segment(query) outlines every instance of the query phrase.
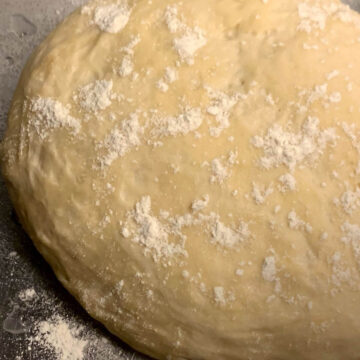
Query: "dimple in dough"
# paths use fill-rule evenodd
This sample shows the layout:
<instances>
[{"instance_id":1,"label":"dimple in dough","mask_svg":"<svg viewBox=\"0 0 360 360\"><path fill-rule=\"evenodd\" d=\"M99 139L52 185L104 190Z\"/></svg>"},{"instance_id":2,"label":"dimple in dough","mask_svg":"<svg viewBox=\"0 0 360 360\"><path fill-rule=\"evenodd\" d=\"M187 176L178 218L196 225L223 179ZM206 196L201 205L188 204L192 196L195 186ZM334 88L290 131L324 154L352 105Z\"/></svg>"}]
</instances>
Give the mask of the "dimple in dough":
<instances>
[{"instance_id":1,"label":"dimple in dough","mask_svg":"<svg viewBox=\"0 0 360 360\"><path fill-rule=\"evenodd\" d=\"M336 0L227 0L135 1L95 1L72 14L43 42L26 65L14 97L6 135L1 147L2 170L20 220L35 244L63 284L92 316L102 322L110 331L135 348L158 359L237 359L348 360L360 357L360 199L359 178L360 16Z\"/></svg>"}]
</instances>

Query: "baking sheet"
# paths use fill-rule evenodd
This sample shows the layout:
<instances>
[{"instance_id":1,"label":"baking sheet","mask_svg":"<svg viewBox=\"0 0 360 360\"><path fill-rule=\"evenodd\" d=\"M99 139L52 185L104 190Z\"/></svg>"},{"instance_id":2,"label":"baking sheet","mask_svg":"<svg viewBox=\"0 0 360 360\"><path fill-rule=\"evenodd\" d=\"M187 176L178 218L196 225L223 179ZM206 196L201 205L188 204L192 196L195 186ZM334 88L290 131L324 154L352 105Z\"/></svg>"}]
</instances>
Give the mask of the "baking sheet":
<instances>
[{"instance_id":1,"label":"baking sheet","mask_svg":"<svg viewBox=\"0 0 360 360\"><path fill-rule=\"evenodd\" d=\"M3 181L0 176L0 344L0 360L54 360L56 355L50 346L43 346L38 342L30 340L36 336L36 327L43 321L48 321L57 317L73 329L80 329L81 335L77 335L86 340L87 344L82 360L134 360L147 358L134 352L112 336L99 324L88 316L85 312L57 281L50 268L37 252L17 221L8 197ZM0 0L0 139L3 136L6 124L6 116L19 74L28 56L52 28L69 13L87 0ZM346 0L354 9L360 12L360 0ZM24 290L31 290L27 294Z\"/></svg>"}]
</instances>

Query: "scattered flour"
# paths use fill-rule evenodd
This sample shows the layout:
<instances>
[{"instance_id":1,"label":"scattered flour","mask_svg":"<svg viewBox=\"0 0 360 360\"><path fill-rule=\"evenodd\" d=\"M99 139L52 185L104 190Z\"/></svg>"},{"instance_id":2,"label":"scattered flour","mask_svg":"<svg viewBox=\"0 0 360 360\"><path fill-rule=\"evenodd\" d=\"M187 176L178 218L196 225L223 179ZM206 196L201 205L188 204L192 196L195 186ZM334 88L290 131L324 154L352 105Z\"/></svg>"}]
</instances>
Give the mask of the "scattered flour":
<instances>
[{"instance_id":1,"label":"scattered flour","mask_svg":"<svg viewBox=\"0 0 360 360\"><path fill-rule=\"evenodd\" d=\"M251 234L246 223L242 222L241 223L238 229L234 230L226 226L221 222L218 219L214 224L211 231L211 238L212 236L211 242L218 245L231 248L241 243L245 240L249 238Z\"/></svg>"},{"instance_id":2,"label":"scattered flour","mask_svg":"<svg viewBox=\"0 0 360 360\"><path fill-rule=\"evenodd\" d=\"M207 113L215 117L217 124L216 126L210 128L210 135L214 137L219 137L222 131L230 126L229 118L231 109L236 105L241 98L245 98L241 95L237 94L230 96L222 92L216 91L208 88L206 89L211 100L211 104L207 108Z\"/></svg>"},{"instance_id":3,"label":"scattered flour","mask_svg":"<svg viewBox=\"0 0 360 360\"><path fill-rule=\"evenodd\" d=\"M177 80L178 79L178 75L177 70L171 67L166 67L164 76L158 81L156 85L159 90L163 92L167 92L169 88L169 84L171 84Z\"/></svg>"},{"instance_id":4,"label":"scattered flour","mask_svg":"<svg viewBox=\"0 0 360 360\"><path fill-rule=\"evenodd\" d=\"M182 61L183 61L190 65L194 64L194 57L197 51L206 45L207 41L202 30L198 26L193 29L187 29L184 35L174 39L174 47L178 53Z\"/></svg>"},{"instance_id":5,"label":"scattered flour","mask_svg":"<svg viewBox=\"0 0 360 360\"><path fill-rule=\"evenodd\" d=\"M65 127L66 128L70 128L73 134L78 134L81 128L80 121L70 115L69 108L64 106L58 101L51 98L43 98L40 97L30 100L29 104L30 116L29 121L32 126L34 126L37 133L43 140L49 135L50 131L56 129Z\"/></svg>"},{"instance_id":6,"label":"scattered flour","mask_svg":"<svg viewBox=\"0 0 360 360\"><path fill-rule=\"evenodd\" d=\"M178 53L180 57L181 61L185 62L190 65L194 64L194 58L197 51L201 48L206 45L207 41L204 35L203 30L198 27L191 28L184 24L178 17L178 8L174 5L166 7L165 16L165 23L167 24L168 28L171 33L177 33L181 32L182 34L174 39L173 44L175 49Z\"/></svg>"},{"instance_id":7,"label":"scattered flour","mask_svg":"<svg viewBox=\"0 0 360 360\"><path fill-rule=\"evenodd\" d=\"M210 178L210 182L213 183L217 183L222 184L229 175L229 171L228 169L222 162L219 158L215 158L217 159L212 160L211 165L212 174Z\"/></svg>"},{"instance_id":8,"label":"scattered flour","mask_svg":"<svg viewBox=\"0 0 360 360\"><path fill-rule=\"evenodd\" d=\"M134 65L132 57L129 55L125 55L123 58L119 69L118 72L121 77L126 77L130 75L133 71L134 69Z\"/></svg>"},{"instance_id":9,"label":"scattered flour","mask_svg":"<svg viewBox=\"0 0 360 360\"><path fill-rule=\"evenodd\" d=\"M313 232L312 231L312 226L299 218L294 210L292 210L288 215L288 224L291 229L296 230L304 230L309 233Z\"/></svg>"},{"instance_id":10,"label":"scattered flour","mask_svg":"<svg viewBox=\"0 0 360 360\"><path fill-rule=\"evenodd\" d=\"M120 51L124 52L125 54L118 69L115 69L115 72L122 77L126 77L132 74L134 70L135 65L134 64L134 50L135 46L139 44L141 40L140 36L138 34L137 36L133 36L129 44L126 46L120 49Z\"/></svg>"},{"instance_id":11,"label":"scattered flour","mask_svg":"<svg viewBox=\"0 0 360 360\"><path fill-rule=\"evenodd\" d=\"M341 205L343 209L347 214L351 215L353 211L357 210L360 205L360 188L358 188L354 191L348 190L343 193L340 198L341 199L337 198L334 199L334 203L337 205Z\"/></svg>"},{"instance_id":12,"label":"scattered flour","mask_svg":"<svg viewBox=\"0 0 360 360\"><path fill-rule=\"evenodd\" d=\"M280 125L276 124L272 126L264 137L255 136L252 140L252 144L257 148L261 148L264 152L264 156L260 158L260 164L264 169L269 169L283 165L287 166L290 170L294 170L296 166L307 160L316 160L323 152L329 142L335 143L337 137L334 129L330 128L323 131L319 131L319 119L315 117L309 117L302 127L301 132L295 133L285 131Z\"/></svg>"},{"instance_id":13,"label":"scattered flour","mask_svg":"<svg viewBox=\"0 0 360 360\"><path fill-rule=\"evenodd\" d=\"M166 67L165 69L165 73L164 77L165 81L169 83L170 84L174 82L178 79L178 73L176 69L171 67Z\"/></svg>"},{"instance_id":14,"label":"scattered flour","mask_svg":"<svg viewBox=\"0 0 360 360\"><path fill-rule=\"evenodd\" d=\"M202 198L204 199L200 199L193 201L193 202L191 206L192 211L197 212L202 210L207 207L210 198L209 195L206 195Z\"/></svg>"},{"instance_id":15,"label":"scattered flour","mask_svg":"<svg viewBox=\"0 0 360 360\"><path fill-rule=\"evenodd\" d=\"M225 305L227 301L226 300L224 288L220 286L216 286L218 287L214 287L214 294L215 302L222 305Z\"/></svg>"},{"instance_id":16,"label":"scattered flour","mask_svg":"<svg viewBox=\"0 0 360 360\"><path fill-rule=\"evenodd\" d=\"M351 224L347 222L342 225L341 229L344 234L344 235L341 239L341 241L347 244L351 244L352 248L353 248L354 254L357 259L357 260L360 264L360 226L355 224Z\"/></svg>"},{"instance_id":17,"label":"scattered flour","mask_svg":"<svg viewBox=\"0 0 360 360\"><path fill-rule=\"evenodd\" d=\"M56 315L46 321L42 321L36 324L35 333L30 339L30 343L35 343L50 350L54 353L56 360L84 360L85 349L88 347L88 341L81 338L81 335L83 328L79 326L71 326L71 324L59 315Z\"/></svg>"},{"instance_id":18,"label":"scattered flour","mask_svg":"<svg viewBox=\"0 0 360 360\"><path fill-rule=\"evenodd\" d=\"M203 121L202 113L200 108L187 108L184 112L177 116L172 116L161 118L157 118L153 120L155 127L152 131L152 134L156 136L170 136L185 135L189 133L198 129L201 125Z\"/></svg>"},{"instance_id":19,"label":"scattered flour","mask_svg":"<svg viewBox=\"0 0 360 360\"><path fill-rule=\"evenodd\" d=\"M157 218L151 214L151 198L148 196L144 196L135 206L135 210L129 214L129 218L132 219L136 226L128 227L132 235L132 240L144 247L145 255L150 254L156 263L163 259L167 260L172 257L178 255L187 256L187 252L184 248L184 244L177 244L169 242L169 237L170 229Z\"/></svg>"},{"instance_id":20,"label":"scattered flour","mask_svg":"<svg viewBox=\"0 0 360 360\"><path fill-rule=\"evenodd\" d=\"M343 123L342 126L343 131L344 131L347 136L351 141L353 147L360 153L360 147L359 134L357 133L355 124L351 124Z\"/></svg>"},{"instance_id":21,"label":"scattered flour","mask_svg":"<svg viewBox=\"0 0 360 360\"><path fill-rule=\"evenodd\" d=\"M339 3L335 3L331 2L329 4L317 1L310 1L308 2L303 2L298 5L298 14L300 19L300 23L298 26L298 31L303 31L310 34L314 31L319 30L321 31L325 30L328 19L332 17L341 21L345 23L352 23L355 25L360 26L360 22L358 17L347 5Z\"/></svg>"},{"instance_id":22,"label":"scattered flour","mask_svg":"<svg viewBox=\"0 0 360 360\"><path fill-rule=\"evenodd\" d=\"M340 92L334 92L329 95L329 101L332 103L338 103L342 100L342 96Z\"/></svg>"},{"instance_id":23,"label":"scattered flour","mask_svg":"<svg viewBox=\"0 0 360 360\"><path fill-rule=\"evenodd\" d=\"M13 334L23 334L24 338L23 345L17 338L14 342L14 346L16 343L16 353L15 360L32 359L73 360L88 360L92 359L101 360L129 360L134 358L134 353L125 351L116 343L108 340L107 335L103 330L91 327L91 323L85 322L69 313L67 308L51 293L40 290L37 292L32 288L28 288L19 292L18 298L26 306L16 306L11 314L14 317L10 319ZM121 281L113 288L117 291L121 291L125 281ZM16 333L13 328L17 324Z\"/></svg>"},{"instance_id":24,"label":"scattered flour","mask_svg":"<svg viewBox=\"0 0 360 360\"><path fill-rule=\"evenodd\" d=\"M121 1L116 4L112 4L104 6L99 6L95 8L93 21L102 31L114 34L119 33L127 24L131 15L131 11L126 1Z\"/></svg>"},{"instance_id":25,"label":"scattered flour","mask_svg":"<svg viewBox=\"0 0 360 360\"><path fill-rule=\"evenodd\" d=\"M242 277L244 274L244 270L242 269L237 269L235 272L236 275L240 277Z\"/></svg>"},{"instance_id":26,"label":"scattered flour","mask_svg":"<svg viewBox=\"0 0 360 360\"><path fill-rule=\"evenodd\" d=\"M254 200L258 205L266 203L265 202L267 197L271 195L273 193L273 189L271 184L267 187L266 187L263 185L259 185L254 182L253 183L252 185L253 189L251 194Z\"/></svg>"},{"instance_id":27,"label":"scattered flour","mask_svg":"<svg viewBox=\"0 0 360 360\"><path fill-rule=\"evenodd\" d=\"M340 287L342 283L347 283L351 285L353 285L353 280L354 278L350 269L342 260L342 254L339 252L335 252L332 257L331 257L329 262L332 266L332 271L333 273L331 277L332 283L336 286Z\"/></svg>"},{"instance_id":28,"label":"scattered flour","mask_svg":"<svg viewBox=\"0 0 360 360\"><path fill-rule=\"evenodd\" d=\"M156 83L156 87L161 91L165 93L169 90L169 85L162 79L161 79Z\"/></svg>"},{"instance_id":29,"label":"scattered flour","mask_svg":"<svg viewBox=\"0 0 360 360\"><path fill-rule=\"evenodd\" d=\"M277 269L276 266L276 261L274 256L269 256L265 258L262 267L262 275L265 281L272 282L276 280Z\"/></svg>"},{"instance_id":30,"label":"scattered flour","mask_svg":"<svg viewBox=\"0 0 360 360\"><path fill-rule=\"evenodd\" d=\"M112 80L97 80L93 82L80 88L78 92L78 96L74 97L75 101L79 100L80 107L87 112L91 112L96 113L101 110L105 109L111 105L113 83Z\"/></svg>"},{"instance_id":31,"label":"scattered flour","mask_svg":"<svg viewBox=\"0 0 360 360\"><path fill-rule=\"evenodd\" d=\"M314 29L323 30L325 29L327 18L328 16L325 10L321 7L311 5L308 3L303 2L298 5L298 14L301 20L301 21L298 27L299 31L304 31L310 34Z\"/></svg>"},{"instance_id":32,"label":"scattered flour","mask_svg":"<svg viewBox=\"0 0 360 360\"><path fill-rule=\"evenodd\" d=\"M339 76L340 74L338 70L333 70L333 71L327 74L327 77L326 75L327 80L331 80Z\"/></svg>"},{"instance_id":33,"label":"scattered flour","mask_svg":"<svg viewBox=\"0 0 360 360\"><path fill-rule=\"evenodd\" d=\"M325 83L320 85L315 85L311 90L305 89L301 90L298 94L300 97L304 97L306 99L305 103L306 105L301 109L306 111L310 105L318 101L320 101L325 108L328 108L332 104L337 104L342 100L342 96L340 92L336 92L328 93L328 85L329 84Z\"/></svg>"},{"instance_id":34,"label":"scattered flour","mask_svg":"<svg viewBox=\"0 0 360 360\"><path fill-rule=\"evenodd\" d=\"M274 208L274 213L277 214L281 211L281 206L280 205L276 205Z\"/></svg>"},{"instance_id":35,"label":"scattered flour","mask_svg":"<svg viewBox=\"0 0 360 360\"><path fill-rule=\"evenodd\" d=\"M124 46L119 50L129 55L133 56L134 54L134 50L135 46L139 44L141 40L141 39L140 35L136 35L131 38L131 40L128 45Z\"/></svg>"},{"instance_id":36,"label":"scattered flour","mask_svg":"<svg viewBox=\"0 0 360 360\"><path fill-rule=\"evenodd\" d=\"M19 295L20 300L24 302L30 302L35 299L37 298L37 296L36 292L34 288L28 288L30 289L26 289L20 292Z\"/></svg>"},{"instance_id":37,"label":"scattered flour","mask_svg":"<svg viewBox=\"0 0 360 360\"><path fill-rule=\"evenodd\" d=\"M99 158L100 163L101 167L110 166L117 158L122 157L126 154L133 148L141 144L140 137L143 133L144 129L140 124L137 114L135 112L129 116L129 118L122 121L121 125L112 129L110 133L106 136L105 140L101 143L99 147L107 150L107 155Z\"/></svg>"},{"instance_id":38,"label":"scattered flour","mask_svg":"<svg viewBox=\"0 0 360 360\"><path fill-rule=\"evenodd\" d=\"M186 30L186 26L178 17L178 11L177 7L175 5L171 6L167 6L164 18L165 18L165 22L170 32L173 33L179 32L181 30Z\"/></svg>"},{"instance_id":39,"label":"scattered flour","mask_svg":"<svg viewBox=\"0 0 360 360\"><path fill-rule=\"evenodd\" d=\"M284 193L288 191L294 191L296 188L296 181L295 177L291 174L288 173L283 175L279 178L279 182L281 183L281 186L279 186L279 190Z\"/></svg>"}]
</instances>

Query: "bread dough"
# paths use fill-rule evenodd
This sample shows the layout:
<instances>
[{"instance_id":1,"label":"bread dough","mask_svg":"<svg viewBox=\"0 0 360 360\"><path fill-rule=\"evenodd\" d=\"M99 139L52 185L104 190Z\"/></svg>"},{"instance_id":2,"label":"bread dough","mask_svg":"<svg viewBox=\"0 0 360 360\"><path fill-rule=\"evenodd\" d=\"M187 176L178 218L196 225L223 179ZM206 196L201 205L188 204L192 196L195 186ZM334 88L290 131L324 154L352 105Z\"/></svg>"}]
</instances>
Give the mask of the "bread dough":
<instances>
[{"instance_id":1,"label":"bread dough","mask_svg":"<svg viewBox=\"0 0 360 360\"><path fill-rule=\"evenodd\" d=\"M186 1L94 1L71 15L43 42L27 64L14 97L6 136L1 146L2 166L11 197L25 229L64 285L93 317L102 322L109 330L135 348L158 359L253 359L302 360L359 359L360 350L360 154L360 67L360 16L336 0L191 0Z\"/></svg>"}]
</instances>

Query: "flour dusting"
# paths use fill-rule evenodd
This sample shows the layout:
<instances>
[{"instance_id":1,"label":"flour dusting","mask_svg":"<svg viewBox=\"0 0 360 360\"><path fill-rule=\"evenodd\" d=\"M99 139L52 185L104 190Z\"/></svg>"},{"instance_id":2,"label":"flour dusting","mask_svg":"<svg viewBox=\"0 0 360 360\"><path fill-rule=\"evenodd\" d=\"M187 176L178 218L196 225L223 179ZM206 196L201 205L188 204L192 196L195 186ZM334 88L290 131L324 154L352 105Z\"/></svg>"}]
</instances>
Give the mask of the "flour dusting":
<instances>
[{"instance_id":1,"label":"flour dusting","mask_svg":"<svg viewBox=\"0 0 360 360\"><path fill-rule=\"evenodd\" d=\"M211 234L212 239L211 240L212 243L225 247L231 248L241 243L250 237L251 233L250 232L247 223L241 222L239 227L235 231L231 228L226 226L221 222L217 220L212 227Z\"/></svg>"},{"instance_id":2,"label":"flour dusting","mask_svg":"<svg viewBox=\"0 0 360 360\"><path fill-rule=\"evenodd\" d=\"M205 46L207 42L205 35L203 30L197 26L193 28L189 27L178 18L178 8L174 5L166 7L165 16L165 21L171 33L181 33L180 36L176 37L173 42L174 47L176 51L177 51L182 62L186 62L189 66L194 64L194 58L198 50Z\"/></svg>"},{"instance_id":3,"label":"flour dusting","mask_svg":"<svg viewBox=\"0 0 360 360\"><path fill-rule=\"evenodd\" d=\"M105 6L100 6L96 7L94 14L94 22L102 31L114 34L119 33L127 24L131 15L131 11L126 1L121 1L116 4L112 4Z\"/></svg>"},{"instance_id":4,"label":"flour dusting","mask_svg":"<svg viewBox=\"0 0 360 360\"><path fill-rule=\"evenodd\" d=\"M128 237L143 247L145 255L149 254L156 263L162 260L166 261L175 256L181 255L186 257L187 253L183 243L174 243L170 242L169 236L171 232L170 227L161 222L157 217L152 214L152 205L150 196L144 196L136 204L134 210L128 213L128 220L126 223L126 232L128 233Z\"/></svg>"},{"instance_id":5,"label":"flour dusting","mask_svg":"<svg viewBox=\"0 0 360 360\"><path fill-rule=\"evenodd\" d=\"M271 282L275 281L277 272L276 264L276 260L274 256L269 256L265 258L262 267L262 275L265 281Z\"/></svg>"},{"instance_id":6,"label":"flour dusting","mask_svg":"<svg viewBox=\"0 0 360 360\"><path fill-rule=\"evenodd\" d=\"M116 127L108 134L104 140L99 146L100 149L105 149L107 153L106 155L98 159L100 163L101 167L109 166L118 158L122 157L126 154L133 148L141 144L140 137L144 130L142 126L140 125L138 116L135 112L126 119L122 121L120 126Z\"/></svg>"},{"instance_id":7,"label":"flour dusting","mask_svg":"<svg viewBox=\"0 0 360 360\"><path fill-rule=\"evenodd\" d=\"M30 100L29 107L30 112L29 121L32 126L34 126L37 133L42 139L46 138L52 130L60 128L69 128L73 134L78 134L81 127L79 120L71 116L69 108L65 106L58 101L51 98L43 98L39 97L34 99Z\"/></svg>"},{"instance_id":8,"label":"flour dusting","mask_svg":"<svg viewBox=\"0 0 360 360\"><path fill-rule=\"evenodd\" d=\"M170 136L185 135L198 129L201 125L203 121L202 113L200 108L186 108L183 112L176 116L172 116L156 118L152 119L155 126L153 130L152 129L152 134L156 136Z\"/></svg>"},{"instance_id":9,"label":"flour dusting","mask_svg":"<svg viewBox=\"0 0 360 360\"><path fill-rule=\"evenodd\" d=\"M56 357L56 360L84 360L84 354L85 350L88 345L88 341L80 337L83 330L82 326L73 326L67 321L59 315L56 315L48 320L37 323L35 329L35 334L30 339L30 343L36 343L53 351Z\"/></svg>"},{"instance_id":10,"label":"flour dusting","mask_svg":"<svg viewBox=\"0 0 360 360\"><path fill-rule=\"evenodd\" d=\"M97 80L80 88L77 96L74 97L75 101L79 99L79 103L83 110L96 113L97 112L105 109L111 105L113 82L112 80Z\"/></svg>"},{"instance_id":11,"label":"flour dusting","mask_svg":"<svg viewBox=\"0 0 360 360\"><path fill-rule=\"evenodd\" d=\"M263 149L265 155L260 158L260 165L267 170L282 165L287 166L292 172L296 166L306 161L315 160L321 155L329 143L335 143L337 136L333 128L329 128L322 131L319 128L319 119L315 117L308 117L302 127L300 132L290 132L285 130L278 124L273 125L264 137L256 136L252 139L252 144L257 148Z\"/></svg>"}]
</instances>

